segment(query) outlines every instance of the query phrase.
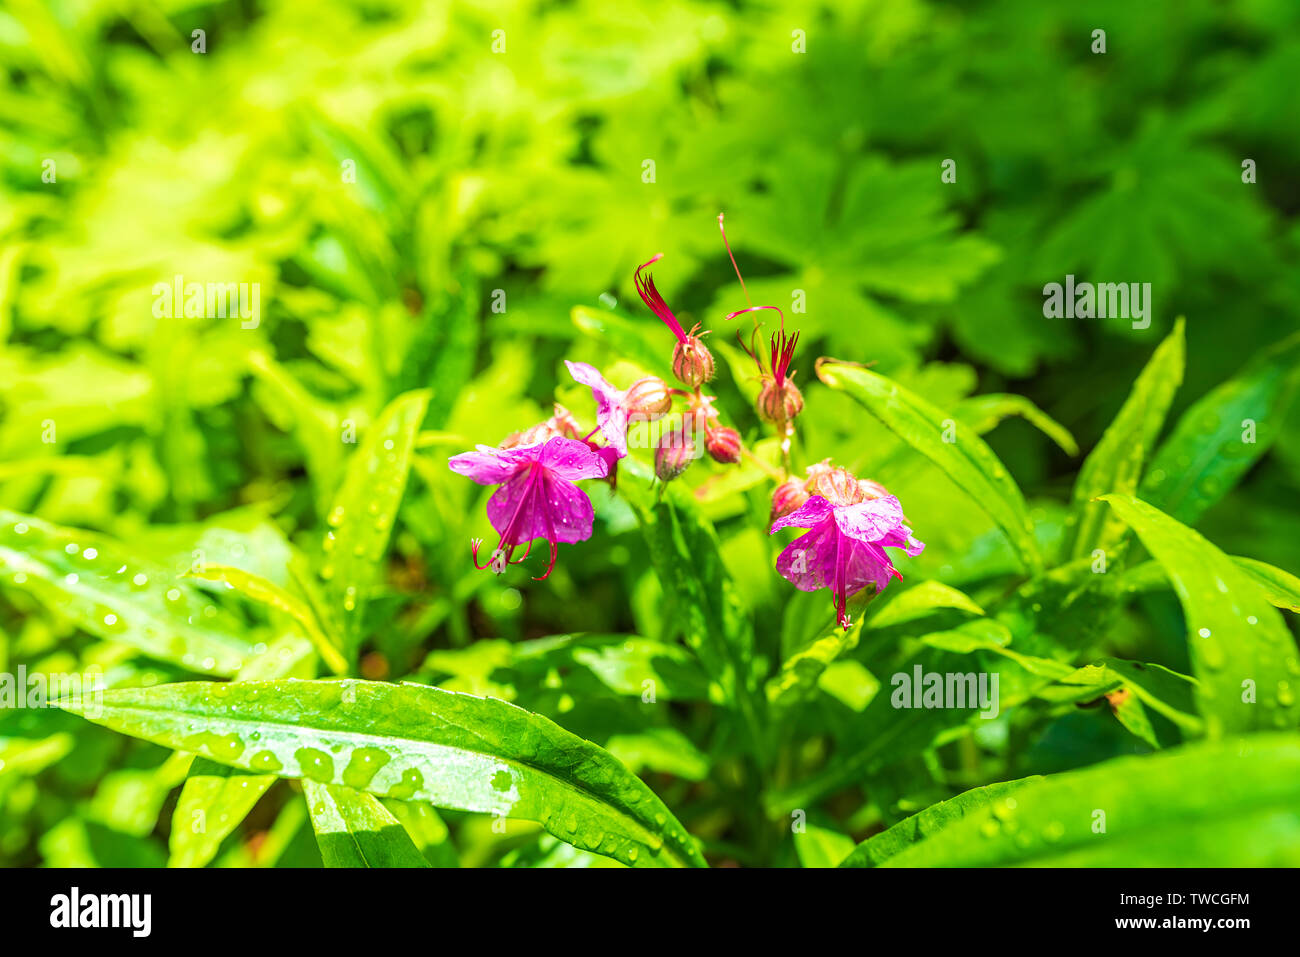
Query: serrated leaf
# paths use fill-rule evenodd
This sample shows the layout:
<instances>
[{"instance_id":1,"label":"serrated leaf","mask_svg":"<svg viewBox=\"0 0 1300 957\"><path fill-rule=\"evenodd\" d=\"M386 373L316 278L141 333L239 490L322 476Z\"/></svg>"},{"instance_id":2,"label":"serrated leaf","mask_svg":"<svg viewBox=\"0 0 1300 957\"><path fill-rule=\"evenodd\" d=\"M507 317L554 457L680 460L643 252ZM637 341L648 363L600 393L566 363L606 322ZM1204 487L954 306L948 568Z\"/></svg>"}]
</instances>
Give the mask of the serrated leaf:
<instances>
[{"instance_id":1,"label":"serrated leaf","mask_svg":"<svg viewBox=\"0 0 1300 957\"><path fill-rule=\"evenodd\" d=\"M890 379L869 370L835 362L823 362L817 373L825 383L850 395L885 425L942 470L982 508L1005 533L1028 570L1035 572L1042 570L1042 559L1033 536L1033 528L1021 491L992 450L968 425L964 433L955 418L931 405Z\"/></svg>"},{"instance_id":2,"label":"serrated leaf","mask_svg":"<svg viewBox=\"0 0 1300 957\"><path fill-rule=\"evenodd\" d=\"M122 544L95 533L56 526L30 516L0 510L0 571L7 586L26 591L92 635L133 646L146 654L198 673L232 676L252 654L252 648L240 636L245 626L185 581L177 579L165 567L137 558Z\"/></svg>"},{"instance_id":3,"label":"serrated leaf","mask_svg":"<svg viewBox=\"0 0 1300 957\"><path fill-rule=\"evenodd\" d=\"M1174 396L1183 379L1185 356L1184 321L1180 318L1171 333L1157 348L1136 381L1126 401L1080 469L1073 491L1075 528L1068 556L1077 558L1089 555L1097 548L1109 551L1122 540L1124 527L1095 497L1111 492L1135 494L1146 456L1158 435Z\"/></svg>"},{"instance_id":4,"label":"serrated leaf","mask_svg":"<svg viewBox=\"0 0 1300 957\"><path fill-rule=\"evenodd\" d=\"M883 861L884 867L1048 866L1055 867L1297 866L1300 862L1300 737L1292 733L1271 733L1197 744L1139 757L1120 758L1084 769L1027 782L1010 794L968 810L961 819Z\"/></svg>"},{"instance_id":5,"label":"serrated leaf","mask_svg":"<svg viewBox=\"0 0 1300 957\"><path fill-rule=\"evenodd\" d=\"M169 843L170 854L167 867L190 868L204 867L215 857L224 839L237 828L267 789L275 780L275 776L250 773L198 757L191 767L173 814Z\"/></svg>"},{"instance_id":6,"label":"serrated leaf","mask_svg":"<svg viewBox=\"0 0 1300 957\"><path fill-rule=\"evenodd\" d=\"M705 863L694 843L651 790L602 749L568 732L546 718L504 702L421 686L359 681L284 681L223 684L198 682L105 691L98 716L66 703L62 706L117 731L247 770L352 787L378 795L535 821L566 842L634 866L701 866Z\"/></svg>"},{"instance_id":7,"label":"serrated leaf","mask_svg":"<svg viewBox=\"0 0 1300 957\"><path fill-rule=\"evenodd\" d=\"M344 786L324 784L308 779L303 782L304 793L324 865L328 868L423 868L429 866L395 816L373 795Z\"/></svg>"},{"instance_id":8,"label":"serrated leaf","mask_svg":"<svg viewBox=\"0 0 1300 957\"><path fill-rule=\"evenodd\" d=\"M1184 524L1194 525L1205 511L1225 495L1273 443L1295 391L1300 360L1300 335L1294 335L1266 350L1236 376L1211 391L1187 410L1156 454L1138 492L1139 496Z\"/></svg>"},{"instance_id":9,"label":"serrated leaf","mask_svg":"<svg viewBox=\"0 0 1300 957\"><path fill-rule=\"evenodd\" d=\"M1190 658L1198 681L1196 700L1211 738L1228 732L1293 727L1300 721L1300 706L1291 685L1300 669L1293 640L1282 619L1246 573L1231 559L1199 534L1149 504L1131 496L1109 495L1101 497L1132 527L1146 547L1167 572L1185 613Z\"/></svg>"}]
</instances>

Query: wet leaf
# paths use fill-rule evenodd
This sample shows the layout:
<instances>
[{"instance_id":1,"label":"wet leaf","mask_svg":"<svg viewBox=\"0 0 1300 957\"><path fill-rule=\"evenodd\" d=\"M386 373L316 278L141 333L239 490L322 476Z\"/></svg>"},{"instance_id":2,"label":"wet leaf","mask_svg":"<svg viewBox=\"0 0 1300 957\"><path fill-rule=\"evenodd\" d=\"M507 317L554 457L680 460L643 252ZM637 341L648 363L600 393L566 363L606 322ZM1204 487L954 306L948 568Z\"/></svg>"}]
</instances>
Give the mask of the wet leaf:
<instances>
[{"instance_id":1,"label":"wet leaf","mask_svg":"<svg viewBox=\"0 0 1300 957\"><path fill-rule=\"evenodd\" d=\"M1040 775L994 784L967 791L948 800L935 804L858 844L847 857L843 858L840 867L876 867L922 841L929 839L973 813L983 809L1013 793L1028 783L1043 780Z\"/></svg>"},{"instance_id":2,"label":"wet leaf","mask_svg":"<svg viewBox=\"0 0 1300 957\"><path fill-rule=\"evenodd\" d=\"M637 866L704 865L693 841L653 792L602 749L566 731L547 719L504 702L414 685L394 685L363 681L287 681L224 684L199 682L105 691L100 715L80 714L114 730L246 770L357 788L380 796L429 801L433 805L535 821L567 843Z\"/></svg>"},{"instance_id":3,"label":"wet leaf","mask_svg":"<svg viewBox=\"0 0 1300 957\"><path fill-rule=\"evenodd\" d=\"M253 652L241 637L245 626L204 594L171 574L165 567L135 557L124 545L99 534L52 525L30 516L0 510L0 573L6 586L24 590L89 633L108 640L122 642L153 657L201 674L232 675Z\"/></svg>"},{"instance_id":4,"label":"wet leaf","mask_svg":"<svg viewBox=\"0 0 1300 957\"><path fill-rule=\"evenodd\" d=\"M429 866L405 830L390 811L373 795L344 786L324 784L308 779L304 781L304 793L324 865L331 868L420 868Z\"/></svg>"},{"instance_id":5,"label":"wet leaf","mask_svg":"<svg viewBox=\"0 0 1300 957\"><path fill-rule=\"evenodd\" d=\"M227 584L233 590L255 601L269 606L291 617L301 625L304 633L328 667L338 675L347 671L347 665L335 641L326 635L311 608L301 599L267 579L242 569L230 566L208 564L190 572L191 577Z\"/></svg>"},{"instance_id":6,"label":"wet leaf","mask_svg":"<svg viewBox=\"0 0 1300 957\"><path fill-rule=\"evenodd\" d=\"M1293 727L1300 721L1300 706L1292 686L1300 679L1300 665L1293 640L1282 619L1250 577L1233 560L1199 534L1145 502L1131 496L1109 495L1102 497L1133 528L1151 554L1164 566L1184 611L1189 652L1198 683L1196 699L1211 738L1235 731Z\"/></svg>"},{"instance_id":7,"label":"wet leaf","mask_svg":"<svg viewBox=\"0 0 1300 957\"><path fill-rule=\"evenodd\" d=\"M1292 733L1271 733L1189 745L1151 755L1115 759L1085 769L1022 782L1010 793L968 801L959 819L881 861L886 866L985 867L989 866L1114 867L1141 861L1144 866L1295 866L1300 863L1300 737Z\"/></svg>"},{"instance_id":8,"label":"wet leaf","mask_svg":"<svg viewBox=\"0 0 1300 957\"><path fill-rule=\"evenodd\" d=\"M224 839L237 828L275 779L272 775L255 774L200 758L192 764L173 814L169 843L170 851L168 867L192 868L205 867L215 857Z\"/></svg>"},{"instance_id":9,"label":"wet leaf","mask_svg":"<svg viewBox=\"0 0 1300 957\"><path fill-rule=\"evenodd\" d=\"M428 405L430 393L424 389L397 396L368 429L361 444L345 465L345 476L327 517L328 529L322 546L324 553L319 572L341 613L349 646L355 642L361 608L369 588L376 581L407 482L413 450Z\"/></svg>"},{"instance_id":10,"label":"wet leaf","mask_svg":"<svg viewBox=\"0 0 1300 957\"><path fill-rule=\"evenodd\" d=\"M1205 511L1226 495L1275 440L1295 391L1300 360L1300 335L1294 335L1264 351L1238 375L1211 391L1187 410L1156 454L1139 490L1140 497L1184 524L1194 525Z\"/></svg>"}]
</instances>

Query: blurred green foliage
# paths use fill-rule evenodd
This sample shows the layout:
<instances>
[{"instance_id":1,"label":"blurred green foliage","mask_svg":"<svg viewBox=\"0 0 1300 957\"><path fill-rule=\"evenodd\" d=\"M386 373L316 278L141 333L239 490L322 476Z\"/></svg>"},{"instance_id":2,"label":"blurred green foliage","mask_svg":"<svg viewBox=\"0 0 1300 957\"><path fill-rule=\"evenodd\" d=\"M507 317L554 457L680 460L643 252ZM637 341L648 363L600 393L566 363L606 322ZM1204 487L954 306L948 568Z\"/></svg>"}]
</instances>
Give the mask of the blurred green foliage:
<instances>
[{"instance_id":1,"label":"blurred green foliage","mask_svg":"<svg viewBox=\"0 0 1300 957\"><path fill-rule=\"evenodd\" d=\"M1137 494L1256 568L1283 608L1300 564L1300 446L1292 345L1255 358L1300 319L1300 9L1292 0L1032 2L665 3L637 10L601 3L248 2L8 0L0 15L0 505L11 511L0 547L0 672L103 669L112 688L138 688L206 676L273 679L345 672L506 698L601 746L646 780L715 863L829 865L857 840L971 786L1072 769L1201 737L1217 706L1122 670L1135 661L1203 677L1182 607L1126 530L1131 523L1156 561L1190 546L1167 528L1090 501L1106 491ZM666 373L672 338L635 300L633 266L663 251L656 280L682 321L713 329L719 406L762 457L775 455L752 409L753 371L721 317L745 305L714 224L722 210L753 301L779 305L803 336L796 365L807 403L794 453L802 465L830 457L896 492L926 549L875 623L837 637L827 596L798 594L774 573L765 478L757 468L698 468L662 503L633 460L620 477L621 498L596 488L597 535L570 547L542 586L518 568L501 580L470 568L469 538L490 537L480 488L446 470L447 456L545 419L554 398L592 422L590 397L564 374L563 358L593 362L622 387L644 372ZM155 865L173 863L319 865L321 858L298 785L256 775L255 801L228 769L100 728L57 710L0 713L0 864ZM320 790L332 833L352 819L400 825L429 862L543 867L610 863L519 822ZM1017 544L920 426L878 415L870 379L819 382L812 363L822 354L860 363L980 432L1023 492L1035 542ZM893 670L950 656L1006 661L1028 656L1000 719L909 725L885 703ZM1065 278L1152 283L1154 322L1044 319L1041 287ZM257 319L158 316L155 285L185 282L259 284ZM1100 543L1129 559L1123 604L1062 572ZM1171 771L1135 774L1184 791L1222 772L1209 744ZM1153 372L1124 417L1132 383L1185 315L1185 364ZM194 802L217 802L232 819L201 847L176 836ZM1296 853L1295 828L1272 819L1272 841L1237 842L1241 863ZM980 859L964 836L919 862ZM1115 421L1110 448L1074 484L1083 457ZM1238 418L1256 417L1260 444L1238 455ZM1294 762L1285 740L1253 749L1254 761ZM1118 863L1180 862L1163 844ZM1068 809L1069 778L1042 800ZM1054 572L1024 580L1039 551ZM641 702L644 680L655 680L660 703ZM791 842L791 809L811 823ZM1083 525L1066 525L1072 487ZM1122 685L1132 704L1098 704ZM1156 456L1166 405L1174 428ZM114 584L120 566L147 584Z\"/></svg>"}]
</instances>

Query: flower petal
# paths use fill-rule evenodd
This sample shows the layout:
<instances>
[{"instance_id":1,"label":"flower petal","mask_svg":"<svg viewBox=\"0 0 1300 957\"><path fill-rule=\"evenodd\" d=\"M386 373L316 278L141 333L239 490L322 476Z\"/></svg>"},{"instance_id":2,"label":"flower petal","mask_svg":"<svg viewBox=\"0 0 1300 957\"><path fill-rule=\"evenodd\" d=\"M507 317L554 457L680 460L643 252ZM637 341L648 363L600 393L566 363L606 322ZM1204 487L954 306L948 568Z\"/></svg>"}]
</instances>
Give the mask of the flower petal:
<instances>
[{"instance_id":1,"label":"flower petal","mask_svg":"<svg viewBox=\"0 0 1300 957\"><path fill-rule=\"evenodd\" d=\"M577 486L544 470L522 471L494 493L487 504L487 514L493 526L502 537L502 545L518 545L541 537L552 542L573 543L591 538L594 519L594 511L589 499Z\"/></svg>"},{"instance_id":2,"label":"flower petal","mask_svg":"<svg viewBox=\"0 0 1300 957\"><path fill-rule=\"evenodd\" d=\"M811 496L798 508L786 515L779 518L771 525L769 535L782 528L793 527L811 528L831 516L833 509L829 502L822 496Z\"/></svg>"},{"instance_id":3,"label":"flower petal","mask_svg":"<svg viewBox=\"0 0 1300 957\"><path fill-rule=\"evenodd\" d=\"M892 532L902 527L903 511L897 498L891 495L853 505L835 507L836 523L844 534L863 542L875 542L883 539Z\"/></svg>"},{"instance_id":4,"label":"flower petal","mask_svg":"<svg viewBox=\"0 0 1300 957\"><path fill-rule=\"evenodd\" d=\"M593 478L604 478L608 473L608 467L604 459L594 451L584 442L563 437L552 437L538 451L536 459L544 468L559 478L571 481Z\"/></svg>"},{"instance_id":5,"label":"flower petal","mask_svg":"<svg viewBox=\"0 0 1300 957\"><path fill-rule=\"evenodd\" d=\"M450 458L447 464L451 470L484 485L498 484L507 481L523 463L528 460L528 455L519 455L530 447L519 447L507 450L498 449L483 445L477 445L477 451L461 453Z\"/></svg>"}]
</instances>

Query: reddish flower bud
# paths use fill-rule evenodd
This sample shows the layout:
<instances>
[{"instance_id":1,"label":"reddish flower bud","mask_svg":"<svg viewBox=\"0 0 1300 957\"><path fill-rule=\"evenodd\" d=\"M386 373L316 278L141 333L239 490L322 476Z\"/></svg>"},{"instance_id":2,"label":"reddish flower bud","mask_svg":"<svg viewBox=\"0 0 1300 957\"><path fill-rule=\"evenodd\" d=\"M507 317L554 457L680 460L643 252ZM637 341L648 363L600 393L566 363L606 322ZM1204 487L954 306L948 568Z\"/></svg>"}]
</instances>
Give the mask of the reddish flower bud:
<instances>
[{"instance_id":1,"label":"reddish flower bud","mask_svg":"<svg viewBox=\"0 0 1300 957\"><path fill-rule=\"evenodd\" d=\"M741 438L736 429L724 426L706 430L706 448L710 456L716 461L722 464L734 464L740 461L742 445Z\"/></svg>"},{"instance_id":2,"label":"reddish flower bud","mask_svg":"<svg viewBox=\"0 0 1300 957\"><path fill-rule=\"evenodd\" d=\"M636 416L646 420L656 419L670 411L672 406L672 397L665 382L658 377L650 376L638 380L631 385L624 395L623 405L630 416Z\"/></svg>"},{"instance_id":3,"label":"reddish flower bud","mask_svg":"<svg viewBox=\"0 0 1300 957\"><path fill-rule=\"evenodd\" d=\"M655 472L659 479L665 482L671 481L681 474L688 467L695 456L694 442L691 437L684 429L676 428L665 431L661 436L655 450Z\"/></svg>"},{"instance_id":4,"label":"reddish flower bud","mask_svg":"<svg viewBox=\"0 0 1300 957\"><path fill-rule=\"evenodd\" d=\"M809 494L821 496L833 505L839 506L852 505L866 500L857 480L848 470L841 467L819 468L816 473L806 481L805 488Z\"/></svg>"},{"instance_id":5,"label":"reddish flower bud","mask_svg":"<svg viewBox=\"0 0 1300 957\"><path fill-rule=\"evenodd\" d=\"M780 485L774 490L772 500L771 523L794 511L806 502L809 496L802 481L795 479L790 479Z\"/></svg>"},{"instance_id":6,"label":"reddish flower bud","mask_svg":"<svg viewBox=\"0 0 1300 957\"><path fill-rule=\"evenodd\" d=\"M715 364L711 352L700 338L694 335L688 335L675 346L673 356L673 371L675 376L689 388L693 389L710 380L714 374Z\"/></svg>"},{"instance_id":7,"label":"reddish flower bud","mask_svg":"<svg viewBox=\"0 0 1300 957\"><path fill-rule=\"evenodd\" d=\"M757 410L761 418L768 422L779 423L791 421L803 410L803 396L790 378L785 378L779 386L773 378L765 378L757 399Z\"/></svg>"}]
</instances>

